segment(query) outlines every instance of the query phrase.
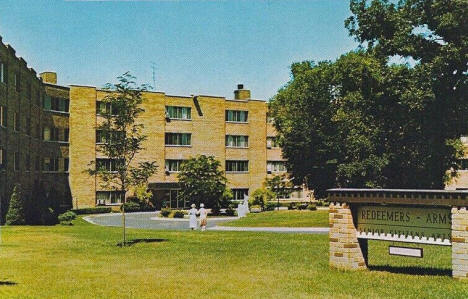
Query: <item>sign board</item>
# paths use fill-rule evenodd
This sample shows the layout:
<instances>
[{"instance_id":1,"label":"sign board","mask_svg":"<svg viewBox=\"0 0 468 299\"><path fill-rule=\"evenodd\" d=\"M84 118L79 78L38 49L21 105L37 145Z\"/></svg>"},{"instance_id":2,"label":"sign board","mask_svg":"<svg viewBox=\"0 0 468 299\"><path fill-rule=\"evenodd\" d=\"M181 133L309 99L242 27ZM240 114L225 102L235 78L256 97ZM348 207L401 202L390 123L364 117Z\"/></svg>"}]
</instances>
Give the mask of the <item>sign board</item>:
<instances>
[{"instance_id":1,"label":"sign board","mask_svg":"<svg viewBox=\"0 0 468 299\"><path fill-rule=\"evenodd\" d=\"M451 245L451 212L450 208L445 208L394 206L382 206L364 205L357 208L356 223L357 221L357 238L419 243L442 245Z\"/></svg>"},{"instance_id":2,"label":"sign board","mask_svg":"<svg viewBox=\"0 0 468 299\"><path fill-rule=\"evenodd\" d=\"M415 257L422 258L423 256L423 249L421 248L400 247L393 246L389 246L389 254L392 255L406 256L411 257Z\"/></svg>"}]
</instances>

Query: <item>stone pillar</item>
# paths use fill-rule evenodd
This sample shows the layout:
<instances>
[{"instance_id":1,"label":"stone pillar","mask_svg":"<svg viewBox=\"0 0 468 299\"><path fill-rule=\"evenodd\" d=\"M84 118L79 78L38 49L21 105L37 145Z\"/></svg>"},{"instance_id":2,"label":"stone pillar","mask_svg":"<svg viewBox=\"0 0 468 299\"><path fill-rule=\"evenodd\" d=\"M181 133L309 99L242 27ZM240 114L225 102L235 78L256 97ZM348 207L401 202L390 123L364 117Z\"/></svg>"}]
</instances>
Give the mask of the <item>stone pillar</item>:
<instances>
[{"instance_id":1,"label":"stone pillar","mask_svg":"<svg viewBox=\"0 0 468 299\"><path fill-rule=\"evenodd\" d=\"M358 240L351 210L348 203L331 203L329 211L329 222L330 226L329 241L329 261L330 267L346 270L362 270L367 269L367 240Z\"/></svg>"},{"instance_id":2,"label":"stone pillar","mask_svg":"<svg viewBox=\"0 0 468 299\"><path fill-rule=\"evenodd\" d=\"M452 215L452 236L451 240L452 244L452 276L455 278L464 279L468 279L468 212L466 207L452 207L451 211Z\"/></svg>"}]
</instances>

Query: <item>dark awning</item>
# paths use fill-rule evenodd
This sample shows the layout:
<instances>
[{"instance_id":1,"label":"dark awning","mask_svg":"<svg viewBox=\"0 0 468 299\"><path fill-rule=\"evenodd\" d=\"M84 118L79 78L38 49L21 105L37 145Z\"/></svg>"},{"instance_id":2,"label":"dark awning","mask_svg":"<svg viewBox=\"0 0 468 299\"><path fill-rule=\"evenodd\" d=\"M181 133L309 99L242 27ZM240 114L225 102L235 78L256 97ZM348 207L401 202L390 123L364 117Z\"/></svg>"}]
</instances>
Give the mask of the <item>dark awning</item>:
<instances>
[{"instance_id":1,"label":"dark awning","mask_svg":"<svg viewBox=\"0 0 468 299\"><path fill-rule=\"evenodd\" d=\"M180 189L180 186L178 182L154 182L148 184L149 189L157 190L174 189Z\"/></svg>"}]
</instances>

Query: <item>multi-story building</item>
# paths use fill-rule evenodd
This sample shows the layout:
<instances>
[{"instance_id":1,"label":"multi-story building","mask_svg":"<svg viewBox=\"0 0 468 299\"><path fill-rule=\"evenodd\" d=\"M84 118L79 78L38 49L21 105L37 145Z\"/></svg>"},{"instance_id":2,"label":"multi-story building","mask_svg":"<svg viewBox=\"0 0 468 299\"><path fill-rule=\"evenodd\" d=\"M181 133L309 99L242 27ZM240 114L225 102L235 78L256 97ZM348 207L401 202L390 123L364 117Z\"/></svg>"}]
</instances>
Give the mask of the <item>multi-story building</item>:
<instances>
[{"instance_id":1,"label":"multi-story building","mask_svg":"<svg viewBox=\"0 0 468 299\"><path fill-rule=\"evenodd\" d=\"M66 198L68 183L68 175L64 169L56 169L55 165L49 168L55 161L49 158L54 157L61 157L62 148L59 143L49 140L43 143L43 139L53 133L49 131L49 135L42 129L48 126L52 127L56 123L64 123L68 121L61 121L62 116L56 116L54 111L42 109L43 101L49 97L41 80L33 69L28 67L24 59L16 56L15 50L9 45L3 44L0 36L0 207L2 219L5 214L9 196L14 185L19 183L25 192L25 196L30 197L32 190L42 184L46 193L55 190L60 198L64 199L63 205L67 205ZM63 153L66 154L67 150L63 148Z\"/></svg>"},{"instance_id":2,"label":"multi-story building","mask_svg":"<svg viewBox=\"0 0 468 299\"><path fill-rule=\"evenodd\" d=\"M100 112L109 108L101 102L108 92L94 87L73 85L69 87L57 85L57 75L53 72L42 72L39 78L33 69L27 67L25 60L17 57L13 48L2 43L0 38L0 192L1 202L6 205L14 184L20 183L27 196L31 196L34 186L42 185L46 192L55 191L63 200L62 205L80 207L100 205L119 205L122 197L120 193L103 189L98 179L85 172L91 161L107 164L112 168L112 163L99 152L99 144L105 141L95 125L101 120ZM266 176L286 173L285 162L275 141L275 130L267 118L267 102L260 100L251 99L250 91L239 84L233 99L206 95L190 96L174 96L159 92L143 92L144 112L138 121L144 124L144 133L148 138L144 145L144 150L138 154L136 160L156 161L159 170L150 178L150 185L156 201L165 202L171 207L182 207L188 204L177 200L178 191L177 174L181 163L185 160L200 154L211 155L220 161L236 200L262 186ZM304 197L296 192L292 197Z\"/></svg>"}]
</instances>

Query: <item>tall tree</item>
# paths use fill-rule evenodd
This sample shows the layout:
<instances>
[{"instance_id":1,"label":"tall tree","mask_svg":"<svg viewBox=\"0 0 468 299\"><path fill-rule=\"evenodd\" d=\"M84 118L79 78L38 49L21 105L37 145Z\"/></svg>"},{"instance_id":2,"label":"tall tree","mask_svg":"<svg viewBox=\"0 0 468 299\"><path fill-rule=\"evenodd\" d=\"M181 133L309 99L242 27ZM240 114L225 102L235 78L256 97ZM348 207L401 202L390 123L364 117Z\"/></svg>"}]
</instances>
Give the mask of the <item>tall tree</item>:
<instances>
[{"instance_id":1,"label":"tall tree","mask_svg":"<svg viewBox=\"0 0 468 299\"><path fill-rule=\"evenodd\" d=\"M351 34L370 53L384 60L397 57L401 57L414 62L410 76L415 80L420 80L419 84L413 84L413 89L407 92L403 96L416 98L414 105L420 105L419 110L425 117L419 121L420 129L424 134L427 151L427 157L424 164L426 175L430 177L424 184L429 188L442 188L447 179L447 169L457 169L454 153L458 152L460 145L456 140L462 135L468 135L468 102L466 98L468 87L468 0L402 0L397 2L385 0L351 0L350 7L353 15L346 20L345 24ZM398 88L396 82L389 82L394 88ZM423 101L418 101L422 94L426 94ZM394 75L401 76L401 72Z\"/></svg>"},{"instance_id":2,"label":"tall tree","mask_svg":"<svg viewBox=\"0 0 468 299\"><path fill-rule=\"evenodd\" d=\"M135 82L135 78L128 73L118 77L118 83L114 84L107 84L106 89L108 93L98 110L102 120L96 127L98 133L105 142L97 149L108 159L101 162L91 161L88 173L93 176L97 176L100 180L103 188L120 192L122 200L122 209L123 246L126 242L125 205L128 191L132 188L139 187L143 185L147 185L149 177L155 173L157 166L154 161L135 161L135 157L143 148L143 142L148 138L143 132L144 125L137 120L145 110L141 106L144 100L142 93L147 90L147 85L137 86Z\"/></svg>"},{"instance_id":3,"label":"tall tree","mask_svg":"<svg viewBox=\"0 0 468 299\"><path fill-rule=\"evenodd\" d=\"M194 203L198 205L203 202L208 208L219 211L220 208L227 208L229 201L229 192L227 192L227 180L221 168L221 163L212 156L199 155L185 161L181 164L180 171L178 175L179 183L181 186L181 191L179 194L179 198L188 202Z\"/></svg>"},{"instance_id":4,"label":"tall tree","mask_svg":"<svg viewBox=\"0 0 468 299\"><path fill-rule=\"evenodd\" d=\"M12 192L10 201L8 211L6 215L6 225L24 225L26 222L25 210L24 205L24 198L22 193L21 186L17 184L14 187Z\"/></svg>"}]
</instances>

